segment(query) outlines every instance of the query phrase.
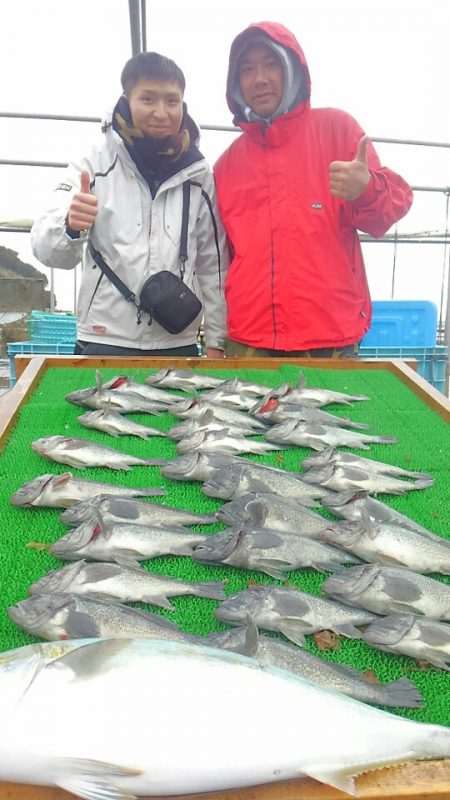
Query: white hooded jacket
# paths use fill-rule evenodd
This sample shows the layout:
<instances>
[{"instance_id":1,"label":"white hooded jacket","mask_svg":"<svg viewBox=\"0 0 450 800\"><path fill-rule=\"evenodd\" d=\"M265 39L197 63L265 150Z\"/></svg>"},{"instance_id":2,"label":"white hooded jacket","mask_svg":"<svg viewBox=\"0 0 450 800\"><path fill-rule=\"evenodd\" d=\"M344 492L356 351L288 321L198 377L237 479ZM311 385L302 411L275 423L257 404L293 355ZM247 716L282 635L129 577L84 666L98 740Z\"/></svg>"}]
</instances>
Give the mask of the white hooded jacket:
<instances>
[{"instance_id":1,"label":"white hooded jacket","mask_svg":"<svg viewBox=\"0 0 450 800\"><path fill-rule=\"evenodd\" d=\"M34 256L50 268L73 269L82 260L83 272L78 301L78 339L121 347L148 350L187 346L195 343L203 313L206 346L223 348L226 334L226 313L223 288L228 266L228 255L224 233L217 210L213 176L205 160L197 161L166 180L159 186L153 199L148 185L139 171L121 139L108 120L103 126L105 133L100 143L93 147L89 156L69 165L63 181L57 187L48 207L35 221L30 232ZM202 314L181 334L170 334L144 314L139 325L136 307L125 299L106 276L98 269L86 246L87 235L109 266L138 298L143 283L152 275L164 269L179 275L180 263L179 256L183 194L182 183L191 180L188 234L188 259L185 265L184 281L199 297L203 304ZM98 200L98 214L90 232L74 239L67 234L65 222L73 194L80 191L80 174L87 169L91 180L91 190Z\"/></svg>"}]
</instances>

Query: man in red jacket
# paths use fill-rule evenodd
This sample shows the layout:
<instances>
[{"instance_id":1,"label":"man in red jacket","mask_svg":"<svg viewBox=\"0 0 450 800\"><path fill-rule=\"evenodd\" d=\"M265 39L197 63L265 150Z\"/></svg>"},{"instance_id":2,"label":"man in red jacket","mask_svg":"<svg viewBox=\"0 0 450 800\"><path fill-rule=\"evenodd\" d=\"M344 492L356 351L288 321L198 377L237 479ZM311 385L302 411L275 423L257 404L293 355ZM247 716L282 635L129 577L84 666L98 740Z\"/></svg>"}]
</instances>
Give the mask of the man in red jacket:
<instances>
[{"instance_id":1,"label":"man in red jacket","mask_svg":"<svg viewBox=\"0 0 450 800\"><path fill-rule=\"evenodd\" d=\"M215 167L219 208L233 256L226 283L228 318L227 356L287 356L350 357L357 353L359 342L371 324L371 302L357 229L379 237L411 208L412 190L400 176L381 165L374 148L355 119L342 110L310 107L310 78L305 56L293 34L277 22L254 23L236 37L231 47L227 87L227 102L243 134L222 154Z\"/></svg>"}]
</instances>

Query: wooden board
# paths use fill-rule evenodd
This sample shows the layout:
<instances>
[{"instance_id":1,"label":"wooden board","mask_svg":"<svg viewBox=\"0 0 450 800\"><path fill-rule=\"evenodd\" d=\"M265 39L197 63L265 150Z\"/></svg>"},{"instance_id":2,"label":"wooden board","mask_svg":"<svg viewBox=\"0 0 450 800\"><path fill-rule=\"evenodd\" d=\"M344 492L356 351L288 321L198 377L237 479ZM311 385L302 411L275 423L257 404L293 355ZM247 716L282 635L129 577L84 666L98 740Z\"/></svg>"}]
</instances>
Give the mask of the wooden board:
<instances>
[{"instance_id":1,"label":"wooden board","mask_svg":"<svg viewBox=\"0 0 450 800\"><path fill-rule=\"evenodd\" d=\"M429 407L446 420L450 422L450 403L444 396L418 375L410 365L400 360L356 359L343 360L325 359L247 359L205 360L201 358L173 359L124 357L40 356L16 356L16 374L19 378L13 389L0 402L0 447L5 444L21 406L25 403L48 368L66 367L113 368L125 372L131 368L146 368L153 369L171 366L182 368L235 369L278 369L282 364L328 369L378 369L390 371ZM450 800L450 759L439 761L415 762L374 771L358 777L356 781L360 798L364 800ZM344 800L350 796L308 778L218 793L186 796L186 800ZM74 796L58 788L32 786L0 782L0 800L69 800ZM164 800L154 796L151 800Z\"/></svg>"}]
</instances>

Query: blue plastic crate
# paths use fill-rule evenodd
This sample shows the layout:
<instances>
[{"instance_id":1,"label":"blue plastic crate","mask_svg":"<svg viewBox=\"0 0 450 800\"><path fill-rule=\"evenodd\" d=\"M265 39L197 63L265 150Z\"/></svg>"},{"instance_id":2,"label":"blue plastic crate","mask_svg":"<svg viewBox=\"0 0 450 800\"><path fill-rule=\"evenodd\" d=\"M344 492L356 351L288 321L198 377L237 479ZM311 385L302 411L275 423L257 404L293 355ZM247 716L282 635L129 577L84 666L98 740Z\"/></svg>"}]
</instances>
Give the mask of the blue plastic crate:
<instances>
[{"instance_id":1,"label":"blue plastic crate","mask_svg":"<svg viewBox=\"0 0 450 800\"><path fill-rule=\"evenodd\" d=\"M33 354L37 355L44 354L60 354L73 355L75 343L39 343L26 341L22 342L8 343L9 371L10 386L14 385L16 381L15 364L15 355L22 354Z\"/></svg>"},{"instance_id":2,"label":"blue plastic crate","mask_svg":"<svg viewBox=\"0 0 450 800\"><path fill-rule=\"evenodd\" d=\"M397 358L406 360L411 359L417 359L417 373L442 393L445 393L445 388L446 370L448 355L448 348L445 346L439 346L422 348L406 347L369 347L361 346L359 352L360 358L371 358L388 359Z\"/></svg>"},{"instance_id":3,"label":"blue plastic crate","mask_svg":"<svg viewBox=\"0 0 450 800\"><path fill-rule=\"evenodd\" d=\"M390 300L384 301L373 301L373 315L371 327L361 342L363 347L433 347L436 343L437 319L437 308L431 301Z\"/></svg>"},{"instance_id":4,"label":"blue plastic crate","mask_svg":"<svg viewBox=\"0 0 450 800\"><path fill-rule=\"evenodd\" d=\"M77 319L75 315L67 314L50 313L33 310L30 314L28 325L28 330L31 342L48 343L74 343L76 339L76 329Z\"/></svg>"}]
</instances>

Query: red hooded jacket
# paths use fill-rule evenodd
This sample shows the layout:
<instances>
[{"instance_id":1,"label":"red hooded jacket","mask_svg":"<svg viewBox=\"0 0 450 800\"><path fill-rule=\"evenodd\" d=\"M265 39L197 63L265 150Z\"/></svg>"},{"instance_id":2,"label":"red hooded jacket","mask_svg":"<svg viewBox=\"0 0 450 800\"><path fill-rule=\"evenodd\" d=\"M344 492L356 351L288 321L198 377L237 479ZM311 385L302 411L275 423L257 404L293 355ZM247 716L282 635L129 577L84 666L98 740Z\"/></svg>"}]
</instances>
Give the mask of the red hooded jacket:
<instances>
[{"instance_id":1,"label":"red hooded jacket","mask_svg":"<svg viewBox=\"0 0 450 800\"><path fill-rule=\"evenodd\" d=\"M371 325L371 302L357 229L379 237L409 210L412 202L412 190L400 176L381 165L373 146L369 141L368 162L371 179L360 197L352 203L332 196L329 186L329 164L334 161L350 161L355 158L363 131L354 118L339 109L309 107L310 79L304 54L294 36L281 24L265 22L251 25L233 41L230 56L227 97L235 122L245 131L221 156L215 166L219 210L228 236L233 257L225 287L228 310L228 338L253 347L286 351L345 346L359 341ZM303 67L308 97L287 113L274 118L270 126L264 121L246 122L238 103L232 98L230 88L245 41L256 34L263 34L293 52Z\"/></svg>"}]
</instances>

